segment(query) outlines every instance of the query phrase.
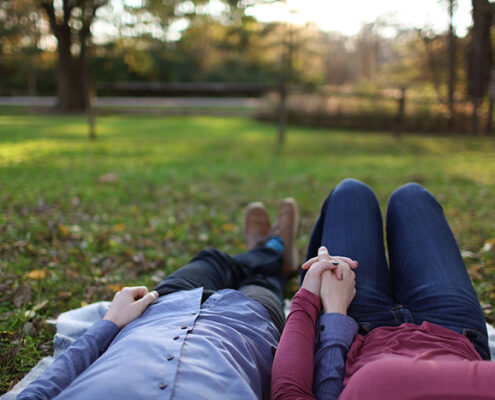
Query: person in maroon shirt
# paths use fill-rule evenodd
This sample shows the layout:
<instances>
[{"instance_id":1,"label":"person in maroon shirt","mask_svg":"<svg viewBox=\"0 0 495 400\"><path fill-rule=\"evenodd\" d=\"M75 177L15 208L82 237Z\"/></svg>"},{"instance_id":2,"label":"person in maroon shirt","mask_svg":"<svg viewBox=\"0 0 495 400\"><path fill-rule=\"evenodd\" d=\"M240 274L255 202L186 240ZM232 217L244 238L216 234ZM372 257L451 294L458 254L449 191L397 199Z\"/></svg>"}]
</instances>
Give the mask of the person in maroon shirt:
<instances>
[{"instance_id":1,"label":"person in maroon shirt","mask_svg":"<svg viewBox=\"0 0 495 400\"><path fill-rule=\"evenodd\" d=\"M312 234L302 275L302 287L293 299L290 313L273 364L271 393L273 399L433 399L495 399L495 363L491 363L484 316L468 275L454 236L436 199L422 186L412 183L399 188L390 198L387 211L387 237L388 263L385 253L381 215L376 197L370 188L359 181L348 179L340 183L330 194L325 202Z\"/></svg>"}]
</instances>

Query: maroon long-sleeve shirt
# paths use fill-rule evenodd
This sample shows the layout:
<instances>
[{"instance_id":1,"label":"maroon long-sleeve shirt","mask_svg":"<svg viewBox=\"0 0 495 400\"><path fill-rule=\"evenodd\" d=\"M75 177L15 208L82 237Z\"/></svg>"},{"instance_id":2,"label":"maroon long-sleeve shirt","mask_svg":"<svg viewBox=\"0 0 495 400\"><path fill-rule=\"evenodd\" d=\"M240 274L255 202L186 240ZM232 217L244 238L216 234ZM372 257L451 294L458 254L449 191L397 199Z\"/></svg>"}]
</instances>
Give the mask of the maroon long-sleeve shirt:
<instances>
[{"instance_id":1,"label":"maroon long-sleeve shirt","mask_svg":"<svg viewBox=\"0 0 495 400\"><path fill-rule=\"evenodd\" d=\"M495 399L495 363L483 361L467 338L448 329L426 322L420 325L403 324L398 327L386 327L376 328L365 336L356 335L357 325L350 317L338 314L323 314L320 318L321 303L317 296L301 288L294 298L289 317L274 360L272 376L272 399L279 399L372 399Z\"/></svg>"}]
</instances>

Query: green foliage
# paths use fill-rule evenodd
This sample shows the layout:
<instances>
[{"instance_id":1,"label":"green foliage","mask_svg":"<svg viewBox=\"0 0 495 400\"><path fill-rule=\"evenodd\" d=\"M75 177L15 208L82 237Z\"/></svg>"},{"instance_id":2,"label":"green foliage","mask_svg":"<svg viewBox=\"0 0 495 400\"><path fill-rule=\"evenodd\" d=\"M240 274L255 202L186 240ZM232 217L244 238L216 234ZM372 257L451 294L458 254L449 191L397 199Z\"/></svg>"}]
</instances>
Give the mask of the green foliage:
<instances>
[{"instance_id":1,"label":"green foliage","mask_svg":"<svg viewBox=\"0 0 495 400\"><path fill-rule=\"evenodd\" d=\"M273 216L277 200L287 196L296 197L301 209L301 228L297 246L302 255L322 201L334 185L346 177L359 178L374 188L383 208L395 187L410 181L419 181L439 198L466 257L466 261L490 322L495 322L493 310L495 262L495 212L494 208L495 142L487 138L412 136L396 141L389 134L296 128L291 129L282 156L274 158L276 127L249 120L205 117L167 117L106 116L98 118L98 140L88 142L86 119L78 116L57 117L17 115L4 109L0 121L0 276L0 391L5 391L18 380L42 357L51 353L51 338L55 330L46 321L69 309L100 300L110 300L120 285L144 284L151 287L207 245L235 254L244 250L241 224L243 207L251 200L264 200ZM292 281L286 295L292 296L296 284Z\"/></svg>"}]
</instances>

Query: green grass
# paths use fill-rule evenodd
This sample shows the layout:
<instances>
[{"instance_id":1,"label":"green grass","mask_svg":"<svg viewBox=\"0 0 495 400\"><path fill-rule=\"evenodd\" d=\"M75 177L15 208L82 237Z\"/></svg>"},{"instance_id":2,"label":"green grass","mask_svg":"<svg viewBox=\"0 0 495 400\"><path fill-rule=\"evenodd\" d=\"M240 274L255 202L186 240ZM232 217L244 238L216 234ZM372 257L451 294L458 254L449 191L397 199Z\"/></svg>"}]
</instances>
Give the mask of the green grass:
<instances>
[{"instance_id":1,"label":"green grass","mask_svg":"<svg viewBox=\"0 0 495 400\"><path fill-rule=\"evenodd\" d=\"M300 205L302 220L298 247L302 256L321 203L333 186L346 177L358 178L374 188L382 206L395 188L409 181L417 181L433 192L442 203L462 250L469 251L466 262L489 321L495 323L493 279L495 272L495 250L487 250L495 235L495 143L493 139L456 137L408 136L399 141L386 134L298 128L290 129L286 146L279 157L274 157L276 127L246 119L202 117L168 117L106 116L98 119L98 140L88 141L84 117L30 116L6 112L0 119L0 376L0 394L16 382L43 356L51 353L51 339L55 330L45 321L70 308L112 297L119 284L144 284L151 287L167 274L186 262L200 249L210 245L231 253L244 251L241 224L243 207L251 200L264 200L274 216L277 201L286 196L294 196ZM115 173L120 179L114 183L98 183L96 178L106 173ZM295 290L292 282L287 294Z\"/></svg>"}]
</instances>

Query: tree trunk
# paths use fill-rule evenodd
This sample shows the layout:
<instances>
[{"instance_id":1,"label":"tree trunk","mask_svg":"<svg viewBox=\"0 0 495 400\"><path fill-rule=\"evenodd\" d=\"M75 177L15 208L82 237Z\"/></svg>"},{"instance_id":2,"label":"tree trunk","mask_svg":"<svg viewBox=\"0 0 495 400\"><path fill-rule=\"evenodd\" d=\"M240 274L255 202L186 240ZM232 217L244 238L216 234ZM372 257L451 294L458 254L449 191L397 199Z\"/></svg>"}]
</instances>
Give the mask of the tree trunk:
<instances>
[{"instance_id":1,"label":"tree trunk","mask_svg":"<svg viewBox=\"0 0 495 400\"><path fill-rule=\"evenodd\" d=\"M36 96L37 92L36 75L36 71L34 65L36 65L34 62L34 58L33 56L29 63L28 70L28 92L29 96Z\"/></svg>"},{"instance_id":2,"label":"tree trunk","mask_svg":"<svg viewBox=\"0 0 495 400\"><path fill-rule=\"evenodd\" d=\"M400 90L400 96L398 99L398 112L395 120L395 124L394 135L396 138L400 138L402 134L404 126L405 114L406 89L407 88L403 87Z\"/></svg>"},{"instance_id":3,"label":"tree trunk","mask_svg":"<svg viewBox=\"0 0 495 400\"><path fill-rule=\"evenodd\" d=\"M471 99L472 105L472 109L471 130L471 134L473 135L477 135L479 126L479 114L480 102L479 98L472 97Z\"/></svg>"},{"instance_id":4,"label":"tree trunk","mask_svg":"<svg viewBox=\"0 0 495 400\"><path fill-rule=\"evenodd\" d=\"M87 107L86 94L86 88L85 81L83 74L85 69L81 62L80 58L74 58L71 52L70 33L68 30L59 39L58 48L59 58L58 81L58 108L64 112L80 112L85 111Z\"/></svg>"},{"instance_id":5,"label":"tree trunk","mask_svg":"<svg viewBox=\"0 0 495 400\"><path fill-rule=\"evenodd\" d=\"M279 125L277 141L277 154L280 154L286 138L287 122L289 113L287 104L288 94L288 85L290 82L292 75L293 49L293 27L291 23L288 31L284 30L283 44L281 66L281 71L279 87L279 100L278 119Z\"/></svg>"},{"instance_id":6,"label":"tree trunk","mask_svg":"<svg viewBox=\"0 0 495 400\"><path fill-rule=\"evenodd\" d=\"M492 65L492 53L490 31L493 15L492 4L487 0L472 0L473 9L472 13L473 19L473 25L469 47L468 56L468 94L471 98L473 111L472 118L471 133L475 135L478 131L479 123L479 109L486 92L489 80L489 76Z\"/></svg>"},{"instance_id":7,"label":"tree trunk","mask_svg":"<svg viewBox=\"0 0 495 400\"><path fill-rule=\"evenodd\" d=\"M491 73L490 76L490 81L488 93L489 95L489 103L487 119L486 132L487 135L491 135L493 132L493 114L495 103L495 67L492 67Z\"/></svg>"},{"instance_id":8,"label":"tree trunk","mask_svg":"<svg viewBox=\"0 0 495 400\"><path fill-rule=\"evenodd\" d=\"M449 66L448 85L448 103L449 113L448 130L453 131L455 123L455 104L454 99L456 79L456 36L453 22L454 12L454 0L449 0L449 13L450 19L448 41Z\"/></svg>"},{"instance_id":9,"label":"tree trunk","mask_svg":"<svg viewBox=\"0 0 495 400\"><path fill-rule=\"evenodd\" d=\"M284 77L279 87L279 99L278 120L279 124L278 126L277 149L277 153L280 153L282 148L285 141L287 121L288 117L287 102L287 86Z\"/></svg>"},{"instance_id":10,"label":"tree trunk","mask_svg":"<svg viewBox=\"0 0 495 400\"><path fill-rule=\"evenodd\" d=\"M105 2L95 2L90 9L83 10L83 14L81 18L82 27L79 32L79 43L74 38L74 33L70 23L72 9L78 4L67 1L63 1L63 15L57 18L53 1L49 0L41 1L41 7L45 10L53 33L57 39L58 45L58 108L63 112L82 112L86 110L88 106L88 86L87 81L88 73L88 69L86 57L86 41L90 33L90 26L98 7L102 6ZM80 51L76 57L72 51L72 45L80 45Z\"/></svg>"}]
</instances>

